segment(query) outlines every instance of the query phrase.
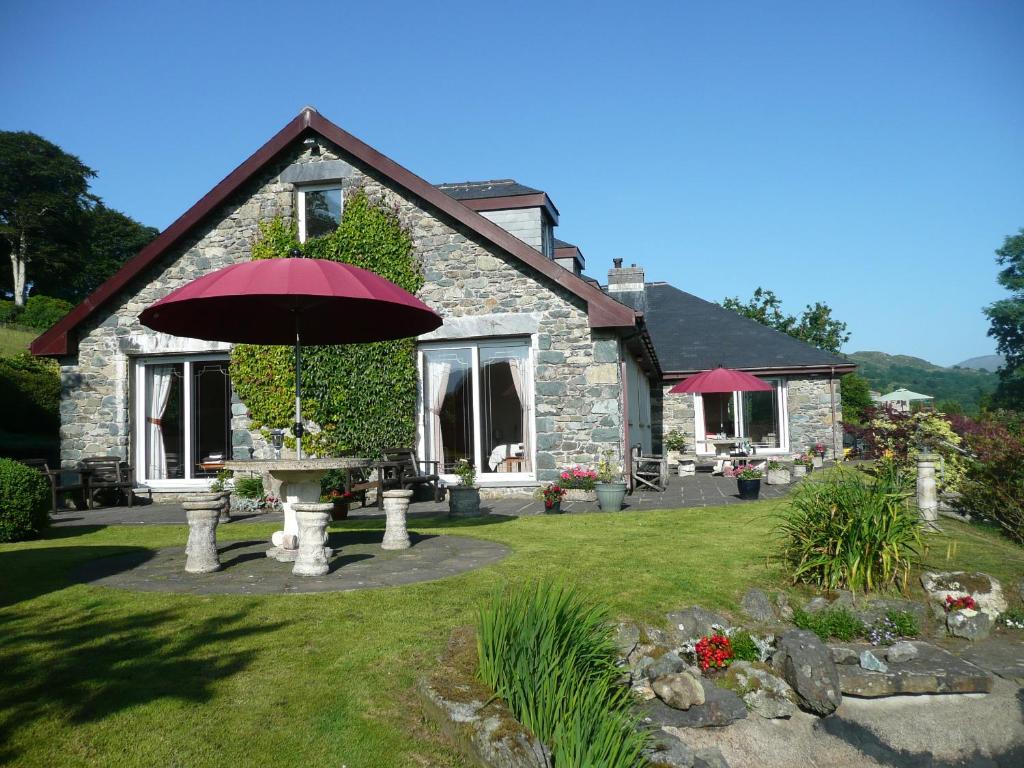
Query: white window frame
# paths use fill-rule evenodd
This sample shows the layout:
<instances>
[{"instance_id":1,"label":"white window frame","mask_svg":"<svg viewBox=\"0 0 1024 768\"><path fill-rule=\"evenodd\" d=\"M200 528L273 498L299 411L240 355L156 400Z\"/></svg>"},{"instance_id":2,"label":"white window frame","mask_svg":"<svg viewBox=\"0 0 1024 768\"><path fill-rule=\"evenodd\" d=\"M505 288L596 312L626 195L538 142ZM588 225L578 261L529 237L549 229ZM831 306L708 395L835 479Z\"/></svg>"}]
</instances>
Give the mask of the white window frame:
<instances>
[{"instance_id":1,"label":"white window frame","mask_svg":"<svg viewBox=\"0 0 1024 768\"><path fill-rule=\"evenodd\" d=\"M223 353L176 355L158 355L139 357L134 360L134 379L135 383L134 404L133 456L137 484L155 490L179 491L197 489L208 489L215 478L192 478L192 471L192 364L207 362L229 362L230 358ZM186 383L183 394L183 410L185 415L183 455L189 458L185 463L186 478L164 479L149 479L145 477L147 465L146 454L146 365L163 365L183 363L183 379Z\"/></svg>"},{"instance_id":2,"label":"white window frame","mask_svg":"<svg viewBox=\"0 0 1024 768\"><path fill-rule=\"evenodd\" d=\"M311 185L302 185L296 187L296 199L298 231L299 241L305 244L306 240L306 228L305 196L306 192L312 192L339 189L340 203L339 216L343 215L345 199L344 190L342 182L338 181L337 182Z\"/></svg>"},{"instance_id":3,"label":"white window frame","mask_svg":"<svg viewBox=\"0 0 1024 768\"><path fill-rule=\"evenodd\" d=\"M776 377L763 379L776 388L778 400L780 434L779 435L779 448L757 448L757 455L782 455L790 452L789 442L788 394L787 379ZM701 455L715 455L714 446L705 439L703 397L699 394L693 394L695 438L697 453ZM743 417L742 393L733 392L733 400L734 416L738 431L742 431ZM744 439L744 435L737 435L737 439Z\"/></svg>"},{"instance_id":4,"label":"white window frame","mask_svg":"<svg viewBox=\"0 0 1024 768\"><path fill-rule=\"evenodd\" d=\"M534 372L535 349L536 339L531 337L489 339L485 338L451 341L420 343L417 350L417 364L419 374L417 420L417 453L420 458L427 459L426 437L424 428L426 403L422 393L425 383L424 352L438 350L469 350L471 354L472 378L474 462L477 469L476 482L478 486L505 486L536 482L536 445L537 441ZM532 472L496 473L478 471L483 461L482 429L480 408L482 385L480 373L480 346L491 347L510 347L525 348L527 353L523 387L527 397L531 415L531 434L526 447ZM458 485L458 476L439 472L440 478L450 485Z\"/></svg>"}]
</instances>

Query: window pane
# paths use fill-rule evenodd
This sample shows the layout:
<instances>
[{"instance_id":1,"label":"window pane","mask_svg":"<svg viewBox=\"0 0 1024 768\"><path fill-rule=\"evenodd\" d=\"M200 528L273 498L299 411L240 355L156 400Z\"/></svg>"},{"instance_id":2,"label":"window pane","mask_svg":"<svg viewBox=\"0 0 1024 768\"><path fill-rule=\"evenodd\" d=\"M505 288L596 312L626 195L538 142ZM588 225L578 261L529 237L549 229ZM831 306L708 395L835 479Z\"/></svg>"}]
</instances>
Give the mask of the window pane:
<instances>
[{"instance_id":1,"label":"window pane","mask_svg":"<svg viewBox=\"0 0 1024 768\"><path fill-rule=\"evenodd\" d=\"M185 477L182 452L184 448L184 408L183 363L162 365L148 365L145 369L145 456L146 478L151 479L179 479Z\"/></svg>"},{"instance_id":2,"label":"window pane","mask_svg":"<svg viewBox=\"0 0 1024 768\"><path fill-rule=\"evenodd\" d=\"M716 436L735 437L737 433L735 426L733 393L707 393L701 395L703 403L705 430L707 436Z\"/></svg>"},{"instance_id":3,"label":"window pane","mask_svg":"<svg viewBox=\"0 0 1024 768\"><path fill-rule=\"evenodd\" d=\"M230 384L227 362L193 362L192 367L193 388L192 401L193 420L192 447L193 477L214 477L221 467L217 466L229 456L230 444Z\"/></svg>"},{"instance_id":4,"label":"window pane","mask_svg":"<svg viewBox=\"0 0 1024 768\"><path fill-rule=\"evenodd\" d=\"M307 240L327 234L337 228L341 219L341 211L342 193L340 189L312 190L303 192L304 204L305 236Z\"/></svg>"},{"instance_id":5,"label":"window pane","mask_svg":"<svg viewBox=\"0 0 1024 768\"><path fill-rule=\"evenodd\" d=\"M528 350L524 347L480 347L481 403L481 439L483 443L483 473L520 472L532 472L530 446L532 429L529 404Z\"/></svg>"},{"instance_id":6,"label":"window pane","mask_svg":"<svg viewBox=\"0 0 1024 768\"><path fill-rule=\"evenodd\" d=\"M744 434L755 446L774 448L780 447L779 411L778 404L778 388L773 386L772 391L750 392L743 392L743 418Z\"/></svg>"},{"instance_id":7,"label":"window pane","mask_svg":"<svg viewBox=\"0 0 1024 768\"><path fill-rule=\"evenodd\" d=\"M441 472L451 473L460 457L474 462L472 391L472 360L470 349L453 350L429 350L424 352L424 407L425 419L424 429L427 459L440 462Z\"/></svg>"}]
</instances>

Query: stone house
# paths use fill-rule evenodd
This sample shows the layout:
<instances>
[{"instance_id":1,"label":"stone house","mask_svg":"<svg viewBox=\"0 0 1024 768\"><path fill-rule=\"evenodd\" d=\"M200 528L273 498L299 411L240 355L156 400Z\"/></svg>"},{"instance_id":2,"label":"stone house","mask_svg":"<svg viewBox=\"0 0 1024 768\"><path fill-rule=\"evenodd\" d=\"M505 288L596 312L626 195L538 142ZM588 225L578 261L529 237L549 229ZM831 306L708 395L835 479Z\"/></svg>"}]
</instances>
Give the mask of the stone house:
<instances>
[{"instance_id":1,"label":"stone house","mask_svg":"<svg viewBox=\"0 0 1024 768\"><path fill-rule=\"evenodd\" d=\"M612 268L607 289L584 275L581 249L554 237L560 213L545 192L508 181L431 185L310 109L306 108L81 304L31 345L34 354L59 358L62 378L61 459L66 467L89 455L119 456L132 462L138 483L160 494L178 494L207 486L221 458L269 458L272 450L260 432L251 430L246 407L232 391L227 362L230 344L166 336L139 325L138 314L148 305L199 275L248 258L260 222L279 215L296 223L302 239L329 231L340 219L347 194L358 187L395 209L410 234L426 280L419 297L445 317L440 329L418 338L419 393L417 450L421 458L439 461L448 475L457 459L467 457L478 466L480 484L494 494L519 492L556 477L559 469L610 451L625 460L631 444L657 451L664 433L677 428L693 436L695 449L706 450L706 428L717 408L722 430L754 439L767 450L786 452L819 440L835 446L839 409L838 377L852 365L664 284L646 284L640 267ZM753 371L777 383L771 398L747 402L663 394L676 379L719 362Z\"/></svg>"}]
</instances>

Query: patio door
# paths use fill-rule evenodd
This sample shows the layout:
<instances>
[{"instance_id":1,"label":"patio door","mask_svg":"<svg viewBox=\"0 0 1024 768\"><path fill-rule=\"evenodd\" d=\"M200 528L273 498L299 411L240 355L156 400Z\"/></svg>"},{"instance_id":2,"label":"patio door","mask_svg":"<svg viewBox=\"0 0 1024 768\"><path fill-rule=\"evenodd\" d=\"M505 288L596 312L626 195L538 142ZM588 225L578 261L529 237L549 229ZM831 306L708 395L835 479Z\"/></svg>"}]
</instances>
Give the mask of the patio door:
<instances>
[{"instance_id":1,"label":"patio door","mask_svg":"<svg viewBox=\"0 0 1024 768\"><path fill-rule=\"evenodd\" d=\"M716 437L747 440L762 453L782 453L788 450L788 427L786 397L786 389L782 379L765 379L773 387L771 391L732 393L710 393L694 395L698 451L705 453L715 453L715 448L711 441Z\"/></svg>"},{"instance_id":2,"label":"patio door","mask_svg":"<svg viewBox=\"0 0 1024 768\"><path fill-rule=\"evenodd\" d=\"M454 468L461 458L474 463L480 482L533 478L533 387L531 350L527 341L491 341L487 342L463 342L422 346L419 352L421 377L421 454L424 459L439 462L441 473L454 480Z\"/></svg>"},{"instance_id":3,"label":"patio door","mask_svg":"<svg viewBox=\"0 0 1024 768\"><path fill-rule=\"evenodd\" d=\"M231 388L227 359L204 357L163 357L136 361L135 371L135 427L133 453L138 481L154 487L165 486L169 488L199 484L213 478L224 460L230 458L231 440Z\"/></svg>"}]
</instances>

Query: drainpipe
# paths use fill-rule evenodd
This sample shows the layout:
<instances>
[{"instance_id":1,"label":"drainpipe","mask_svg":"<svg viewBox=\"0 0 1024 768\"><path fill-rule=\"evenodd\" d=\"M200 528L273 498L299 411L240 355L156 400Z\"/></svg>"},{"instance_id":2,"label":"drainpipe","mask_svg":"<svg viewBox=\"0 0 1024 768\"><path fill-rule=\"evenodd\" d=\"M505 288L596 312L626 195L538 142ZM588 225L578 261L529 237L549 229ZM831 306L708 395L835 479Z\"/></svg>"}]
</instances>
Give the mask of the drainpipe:
<instances>
[{"instance_id":1,"label":"drainpipe","mask_svg":"<svg viewBox=\"0 0 1024 768\"><path fill-rule=\"evenodd\" d=\"M624 355L625 351L624 346L620 340L620 371L621 393L623 456L623 468L624 478L628 483L631 476L631 452L629 444L629 421L628 384L626 364Z\"/></svg>"},{"instance_id":2,"label":"drainpipe","mask_svg":"<svg viewBox=\"0 0 1024 768\"><path fill-rule=\"evenodd\" d=\"M833 452L834 459L838 462L841 457L837 445L836 430L837 430L836 407L834 379L835 374L835 370L834 366L830 366L830 381L829 379L831 409L833 422L832 426Z\"/></svg>"}]
</instances>

